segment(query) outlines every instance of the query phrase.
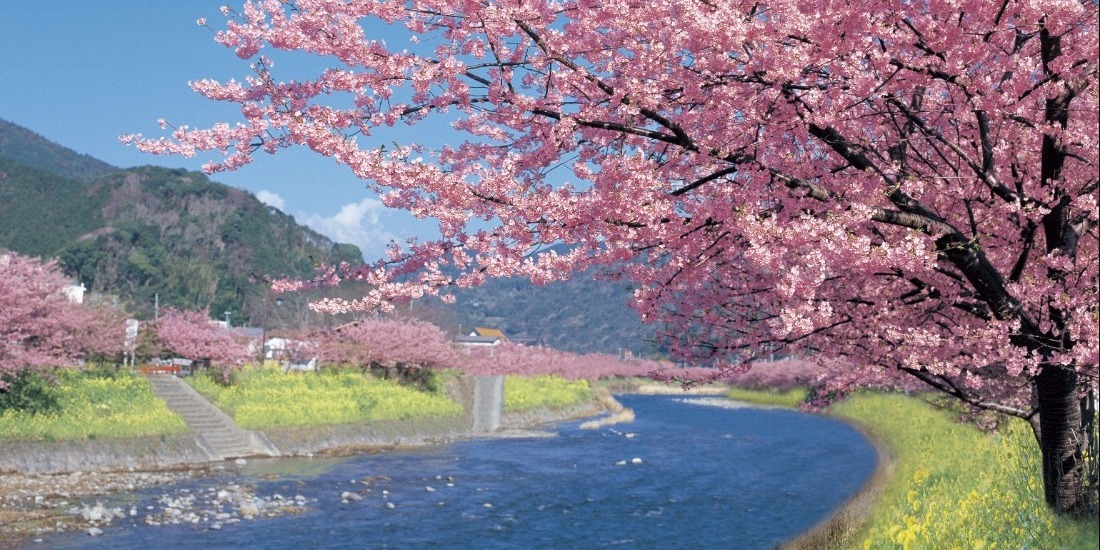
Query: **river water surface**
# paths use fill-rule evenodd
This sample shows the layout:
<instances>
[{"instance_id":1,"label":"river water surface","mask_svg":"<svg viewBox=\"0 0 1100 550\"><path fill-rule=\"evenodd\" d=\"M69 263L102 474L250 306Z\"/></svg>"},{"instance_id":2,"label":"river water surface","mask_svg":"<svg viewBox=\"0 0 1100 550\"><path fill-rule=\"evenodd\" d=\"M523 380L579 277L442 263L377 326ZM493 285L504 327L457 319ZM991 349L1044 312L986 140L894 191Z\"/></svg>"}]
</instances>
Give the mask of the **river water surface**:
<instances>
[{"instance_id":1,"label":"river water surface","mask_svg":"<svg viewBox=\"0 0 1100 550\"><path fill-rule=\"evenodd\" d=\"M33 548L100 548L146 550L169 548L237 549L312 548L466 548L479 549L696 548L765 549L811 528L862 486L875 466L875 451L869 442L850 426L830 419L783 410L713 406L715 401L676 397L627 395L617 398L636 413L636 422L583 431L575 421L546 427L549 437L496 438L338 459L260 459L225 474L115 498L123 505L143 512L167 492L201 494L229 484L247 486L259 496L283 495L305 501L300 513L228 523L212 530L209 523L149 526L140 515L116 521L95 538L84 534L53 535Z\"/></svg>"}]
</instances>

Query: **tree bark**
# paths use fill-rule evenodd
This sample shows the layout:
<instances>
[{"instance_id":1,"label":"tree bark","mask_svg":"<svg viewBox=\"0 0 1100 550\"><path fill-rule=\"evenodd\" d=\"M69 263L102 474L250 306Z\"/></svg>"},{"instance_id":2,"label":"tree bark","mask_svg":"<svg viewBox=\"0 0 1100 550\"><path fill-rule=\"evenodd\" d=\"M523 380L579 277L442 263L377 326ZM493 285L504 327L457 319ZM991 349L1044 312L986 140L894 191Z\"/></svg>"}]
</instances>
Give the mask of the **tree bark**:
<instances>
[{"instance_id":1,"label":"tree bark","mask_svg":"<svg viewBox=\"0 0 1100 550\"><path fill-rule=\"evenodd\" d=\"M1083 432L1081 406L1076 389L1077 376L1073 370L1053 365L1046 365L1035 379L1039 408L1040 440L1045 498L1049 505L1059 513L1078 515L1084 514L1088 506L1085 488L1083 452L1088 438Z\"/></svg>"}]
</instances>

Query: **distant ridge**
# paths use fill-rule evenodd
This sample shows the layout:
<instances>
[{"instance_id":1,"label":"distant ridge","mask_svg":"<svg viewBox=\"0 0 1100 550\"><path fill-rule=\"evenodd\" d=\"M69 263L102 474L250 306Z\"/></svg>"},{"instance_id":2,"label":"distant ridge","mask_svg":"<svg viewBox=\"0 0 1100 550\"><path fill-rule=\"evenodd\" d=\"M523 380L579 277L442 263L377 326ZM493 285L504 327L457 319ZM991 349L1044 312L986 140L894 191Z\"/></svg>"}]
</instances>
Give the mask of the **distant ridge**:
<instances>
[{"instance_id":1,"label":"distant ridge","mask_svg":"<svg viewBox=\"0 0 1100 550\"><path fill-rule=\"evenodd\" d=\"M286 295L277 300L254 275L313 276L316 263L363 262L361 252L353 245L336 243L242 190L211 181L202 173L151 166L122 169L56 144L21 126L0 119L0 248L36 256L57 258L70 275L86 285L89 291L118 297L137 317L152 318L155 304L192 309L208 308L216 318L230 311L232 323L276 327L331 322L308 314L307 297ZM525 279L490 279L482 287L454 290L458 301L453 305L426 299L406 310L429 318L445 329L463 331L479 325L500 329L513 341L577 352L630 353L649 356L663 352L654 342L656 328L642 324L639 316L626 305L632 294L622 283L597 280L588 272L564 281L538 286ZM335 291L357 298L364 289L342 288Z\"/></svg>"},{"instance_id":2,"label":"distant ridge","mask_svg":"<svg viewBox=\"0 0 1100 550\"><path fill-rule=\"evenodd\" d=\"M312 276L318 262L363 262L361 253L355 245L336 243L307 227L298 224L293 217L264 204L248 192L211 181L202 173L151 166L121 169L59 145L13 123L0 120L0 250L7 249L28 255L58 259L67 273L86 285L89 291L118 297L140 317L153 317L155 305L194 309L209 308L216 316L229 311L237 323L268 321L273 300L257 276Z\"/></svg>"},{"instance_id":3,"label":"distant ridge","mask_svg":"<svg viewBox=\"0 0 1100 550\"><path fill-rule=\"evenodd\" d=\"M79 153L51 141L28 129L0 118L0 158L10 160L17 163L85 183L89 183L100 177L119 169L87 154Z\"/></svg>"}]
</instances>

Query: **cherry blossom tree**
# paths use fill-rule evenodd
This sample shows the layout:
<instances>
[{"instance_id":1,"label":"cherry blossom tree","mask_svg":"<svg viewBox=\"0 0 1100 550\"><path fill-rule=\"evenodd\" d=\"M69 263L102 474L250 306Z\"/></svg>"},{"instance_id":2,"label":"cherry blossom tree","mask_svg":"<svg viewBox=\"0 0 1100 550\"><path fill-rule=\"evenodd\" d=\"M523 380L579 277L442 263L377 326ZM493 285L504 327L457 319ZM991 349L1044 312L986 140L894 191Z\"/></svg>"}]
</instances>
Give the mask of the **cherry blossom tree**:
<instances>
[{"instance_id":1,"label":"cherry blossom tree","mask_svg":"<svg viewBox=\"0 0 1100 550\"><path fill-rule=\"evenodd\" d=\"M331 266L314 283L362 280L373 286L362 299L320 301L319 311L370 310L494 277L520 275L542 283L594 267L635 285L635 305L646 320L665 324L671 350L692 361L735 366L770 353L808 356L833 371L836 387L913 377L974 407L994 410L1030 420L1041 442L1046 498L1058 511L1077 512L1086 507L1082 456L1088 452L1084 426L1096 413L1081 411L1097 381L1098 148L1097 3L1079 0L929 0L658 2L520 0L515 2L263 0L232 11L216 39L252 63L253 73L242 81L197 80L190 86L212 100L240 105L241 121L204 128L173 127L165 138L123 137L147 152L190 156L205 150L223 154L205 166L211 172L241 168L259 154L301 145L346 165L389 205L439 220L440 240L393 247L388 257L366 266ZM465 136L445 145L392 142L392 127L404 124L427 128L426 139L439 135L437 120ZM331 67L316 74L279 73L275 61L284 49L320 55ZM381 32L406 29L409 44L388 44ZM552 243L570 245L567 253L539 252ZM281 281L279 290L304 284Z\"/></svg>"},{"instance_id":2,"label":"cherry blossom tree","mask_svg":"<svg viewBox=\"0 0 1100 550\"><path fill-rule=\"evenodd\" d=\"M402 320L368 317L317 334L311 339L317 342L319 353L324 363L352 365L422 384L428 374L425 369L449 368L455 365L456 355L445 333L433 324L418 320Z\"/></svg>"},{"instance_id":3,"label":"cherry blossom tree","mask_svg":"<svg viewBox=\"0 0 1100 550\"><path fill-rule=\"evenodd\" d=\"M247 361L254 359L256 354L250 351L247 339L235 331L226 328L211 319L206 311L197 312L166 308L155 324L155 330L159 343L164 351L198 362L206 362L218 369L223 378L228 377L229 369L242 367Z\"/></svg>"},{"instance_id":4,"label":"cherry blossom tree","mask_svg":"<svg viewBox=\"0 0 1100 550\"><path fill-rule=\"evenodd\" d=\"M4 386L3 376L26 369L78 365L79 361L97 355L109 355L121 352L123 344L123 324L117 313L107 307L95 308L71 302L63 290L71 282L60 270L55 261L45 261L12 253L1 253L0 258L0 391Z\"/></svg>"}]
</instances>

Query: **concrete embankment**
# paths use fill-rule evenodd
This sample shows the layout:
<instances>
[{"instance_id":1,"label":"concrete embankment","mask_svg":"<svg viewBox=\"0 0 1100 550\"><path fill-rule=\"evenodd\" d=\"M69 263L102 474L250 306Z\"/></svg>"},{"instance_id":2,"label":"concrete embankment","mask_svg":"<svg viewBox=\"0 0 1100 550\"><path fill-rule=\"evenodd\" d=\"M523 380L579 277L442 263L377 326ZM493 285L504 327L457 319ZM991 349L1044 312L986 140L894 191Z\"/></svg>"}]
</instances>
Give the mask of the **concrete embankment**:
<instances>
[{"instance_id":1,"label":"concrete embankment","mask_svg":"<svg viewBox=\"0 0 1100 550\"><path fill-rule=\"evenodd\" d=\"M499 417L499 429L487 432L478 427L481 423L474 416L474 383L463 384L449 392L467 410L465 414L446 417L372 421L352 424L266 429L261 434L284 456L308 456L322 454L344 454L395 447L425 445L476 437L508 436L508 432L559 421L596 415L612 408L610 395L602 396L593 401L557 409L545 408L523 411L504 411ZM149 471L217 463L197 432L177 436L79 441L36 441L0 444L0 471L19 474L53 474L84 471Z\"/></svg>"},{"instance_id":2,"label":"concrete embankment","mask_svg":"<svg viewBox=\"0 0 1100 550\"><path fill-rule=\"evenodd\" d=\"M210 462L208 455L200 446L192 434L184 434L179 436L92 440L84 441L33 441L0 443L0 473L7 472L23 474L47 474L83 471L142 470L150 471Z\"/></svg>"}]
</instances>

